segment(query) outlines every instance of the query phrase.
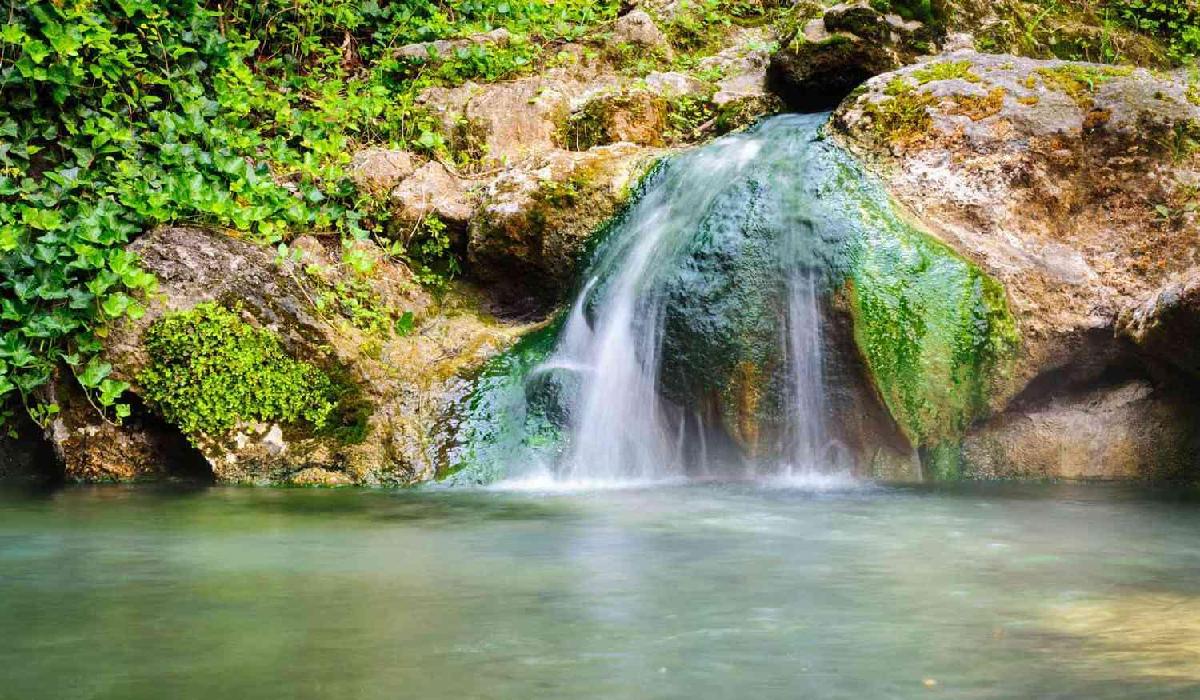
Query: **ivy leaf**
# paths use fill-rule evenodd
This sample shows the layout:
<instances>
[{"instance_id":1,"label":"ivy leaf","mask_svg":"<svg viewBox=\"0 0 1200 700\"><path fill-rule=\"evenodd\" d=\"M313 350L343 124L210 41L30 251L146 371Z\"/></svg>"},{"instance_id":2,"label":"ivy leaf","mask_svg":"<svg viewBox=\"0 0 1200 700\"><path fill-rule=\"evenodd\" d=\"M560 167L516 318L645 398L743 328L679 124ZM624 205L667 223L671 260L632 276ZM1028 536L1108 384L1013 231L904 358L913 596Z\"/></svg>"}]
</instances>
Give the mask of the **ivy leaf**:
<instances>
[{"instance_id":1,"label":"ivy leaf","mask_svg":"<svg viewBox=\"0 0 1200 700\"><path fill-rule=\"evenodd\" d=\"M23 45L24 53L30 60L34 64L41 64L49 54L50 50L42 41L35 39L27 39Z\"/></svg>"},{"instance_id":2,"label":"ivy leaf","mask_svg":"<svg viewBox=\"0 0 1200 700\"><path fill-rule=\"evenodd\" d=\"M104 298L101 305L104 312L109 318L118 318L125 314L130 305L132 300L129 296L122 292L118 292Z\"/></svg>"},{"instance_id":3,"label":"ivy leaf","mask_svg":"<svg viewBox=\"0 0 1200 700\"><path fill-rule=\"evenodd\" d=\"M112 372L112 366L108 363L101 361L98 357L93 357L85 367L83 371L78 374L77 377L82 386L88 389L98 389L104 381Z\"/></svg>"}]
</instances>

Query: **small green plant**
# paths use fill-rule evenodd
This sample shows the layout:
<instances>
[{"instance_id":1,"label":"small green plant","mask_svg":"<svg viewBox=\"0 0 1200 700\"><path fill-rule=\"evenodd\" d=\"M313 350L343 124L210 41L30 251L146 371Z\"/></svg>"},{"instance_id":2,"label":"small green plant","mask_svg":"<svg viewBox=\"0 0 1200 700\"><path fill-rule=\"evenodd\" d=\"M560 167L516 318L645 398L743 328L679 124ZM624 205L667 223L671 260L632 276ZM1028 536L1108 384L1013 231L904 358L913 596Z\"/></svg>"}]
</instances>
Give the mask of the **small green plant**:
<instances>
[{"instance_id":1,"label":"small green plant","mask_svg":"<svg viewBox=\"0 0 1200 700\"><path fill-rule=\"evenodd\" d=\"M1180 62L1200 55L1200 6L1187 0L1118 0L1110 3L1114 12L1121 22L1134 29L1157 37L1165 42L1172 57Z\"/></svg>"},{"instance_id":2,"label":"small green plant","mask_svg":"<svg viewBox=\"0 0 1200 700\"><path fill-rule=\"evenodd\" d=\"M1069 64L1050 68L1041 68L1035 72L1049 88L1066 94L1085 110L1094 104L1094 96L1103 85L1117 78L1132 76L1133 68L1125 67L1091 66L1074 64Z\"/></svg>"},{"instance_id":3,"label":"small green plant","mask_svg":"<svg viewBox=\"0 0 1200 700\"><path fill-rule=\"evenodd\" d=\"M316 366L289 357L276 336L243 320L237 312L209 302L186 312L167 315L153 324L146 332L145 345L151 361L138 378L149 405L189 436L223 434L245 421L278 422L291 425L304 424L315 430L325 428L337 406L339 392L333 381Z\"/></svg>"},{"instance_id":4,"label":"small green plant","mask_svg":"<svg viewBox=\"0 0 1200 700\"><path fill-rule=\"evenodd\" d=\"M912 76L922 85L935 81L959 79L974 83L980 82L981 78L972 71L972 65L970 61L936 61L912 72Z\"/></svg>"}]
</instances>

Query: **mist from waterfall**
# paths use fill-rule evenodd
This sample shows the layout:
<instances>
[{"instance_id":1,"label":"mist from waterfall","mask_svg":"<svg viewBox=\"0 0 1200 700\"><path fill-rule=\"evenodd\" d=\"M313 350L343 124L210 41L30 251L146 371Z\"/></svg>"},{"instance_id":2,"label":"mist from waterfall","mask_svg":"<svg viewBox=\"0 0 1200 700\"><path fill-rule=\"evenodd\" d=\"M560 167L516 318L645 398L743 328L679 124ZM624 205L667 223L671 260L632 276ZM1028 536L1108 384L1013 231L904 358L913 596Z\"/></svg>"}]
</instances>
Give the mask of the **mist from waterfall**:
<instances>
[{"instance_id":1,"label":"mist from waterfall","mask_svg":"<svg viewBox=\"0 0 1200 700\"><path fill-rule=\"evenodd\" d=\"M822 299L825 283L822 248L803 175L824 117L797 115L775 118L747 132L726 137L669 161L597 252L552 353L528 378L533 385L553 384L565 426L565 447L545 469L559 482L595 484L666 480L685 477L801 477L842 471L837 447L828 428L822 358ZM681 324L701 335L713 322L706 316L714 303L731 303L734 312L764 316L751 330L771 329L767 343L778 347L783 429L746 449L739 449L714 407L721 398L670 397L664 386L703 384L704 367L683 365L673 349L690 338L666 337ZM708 300L690 292L716 263L734 265L758 284L780 288L772 293L779 309L737 308L748 292L737 284ZM756 426L743 427L742 444L759 437ZM763 257L746 259L741 250L759 251ZM757 386L744 392L754 398Z\"/></svg>"}]
</instances>

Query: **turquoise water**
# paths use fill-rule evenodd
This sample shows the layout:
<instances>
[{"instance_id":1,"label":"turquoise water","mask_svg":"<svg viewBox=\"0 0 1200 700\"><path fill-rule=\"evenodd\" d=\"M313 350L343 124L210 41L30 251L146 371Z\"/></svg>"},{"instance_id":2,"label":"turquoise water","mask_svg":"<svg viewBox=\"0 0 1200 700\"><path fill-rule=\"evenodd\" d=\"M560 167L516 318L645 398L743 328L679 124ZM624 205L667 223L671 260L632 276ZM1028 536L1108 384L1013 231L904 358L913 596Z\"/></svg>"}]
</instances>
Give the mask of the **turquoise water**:
<instances>
[{"instance_id":1,"label":"turquoise water","mask_svg":"<svg viewBox=\"0 0 1200 700\"><path fill-rule=\"evenodd\" d=\"M968 486L951 489L844 488L818 492L750 484L693 484L581 493L335 491L100 487L0 494L0 698L729 698L1200 698L1200 500L1110 487Z\"/></svg>"}]
</instances>

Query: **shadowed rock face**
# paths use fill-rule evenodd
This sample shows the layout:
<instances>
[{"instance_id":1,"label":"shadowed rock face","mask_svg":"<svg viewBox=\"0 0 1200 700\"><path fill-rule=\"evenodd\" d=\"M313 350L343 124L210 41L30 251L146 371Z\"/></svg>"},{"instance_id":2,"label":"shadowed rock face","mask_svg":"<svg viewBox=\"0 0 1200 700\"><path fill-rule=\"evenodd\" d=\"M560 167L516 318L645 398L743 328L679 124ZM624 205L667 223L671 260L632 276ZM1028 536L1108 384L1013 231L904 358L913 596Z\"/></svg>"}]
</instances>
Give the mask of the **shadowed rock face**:
<instances>
[{"instance_id":1,"label":"shadowed rock face","mask_svg":"<svg viewBox=\"0 0 1200 700\"><path fill-rule=\"evenodd\" d=\"M1200 380L1200 270L1193 268L1166 284L1143 301L1132 305L1121 314L1119 328L1121 334L1133 341L1145 352L1172 364Z\"/></svg>"},{"instance_id":2,"label":"shadowed rock face","mask_svg":"<svg viewBox=\"0 0 1200 700\"><path fill-rule=\"evenodd\" d=\"M6 433L0 434L0 484L33 484L53 482L62 478L61 467L48 442L43 439L38 428L29 421L21 417L15 419L10 428L16 436Z\"/></svg>"},{"instance_id":3,"label":"shadowed rock face","mask_svg":"<svg viewBox=\"0 0 1200 700\"><path fill-rule=\"evenodd\" d=\"M1125 479L1194 479L1200 466L1200 408L1191 397L1168 391L1159 391L1147 380L1130 380L1110 386L1100 386L1075 393L1055 396L1040 405L1015 407L970 431L962 447L968 478L1058 478L1104 480Z\"/></svg>"},{"instance_id":4,"label":"shadowed rock face","mask_svg":"<svg viewBox=\"0 0 1200 700\"><path fill-rule=\"evenodd\" d=\"M772 56L769 71L772 88L793 110L816 111L833 108L847 95L869 78L900 67L933 50L932 32L919 22L907 22L898 16L879 12L865 2L838 4L797 29L792 36L784 38L782 48Z\"/></svg>"}]
</instances>

